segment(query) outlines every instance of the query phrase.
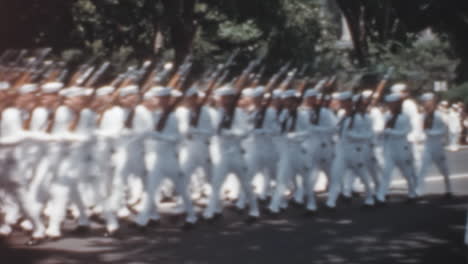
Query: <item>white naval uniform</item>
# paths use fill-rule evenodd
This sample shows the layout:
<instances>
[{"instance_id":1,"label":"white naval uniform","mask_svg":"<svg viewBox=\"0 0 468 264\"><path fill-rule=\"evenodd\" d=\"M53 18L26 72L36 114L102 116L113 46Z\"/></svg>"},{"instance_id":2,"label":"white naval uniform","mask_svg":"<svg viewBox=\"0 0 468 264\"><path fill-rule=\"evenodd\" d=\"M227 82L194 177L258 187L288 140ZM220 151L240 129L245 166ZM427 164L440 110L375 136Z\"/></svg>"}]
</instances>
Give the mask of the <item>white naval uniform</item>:
<instances>
[{"instance_id":1,"label":"white naval uniform","mask_svg":"<svg viewBox=\"0 0 468 264\"><path fill-rule=\"evenodd\" d=\"M310 165L311 169L310 173L312 178L311 185L313 186L307 186L307 191L313 191L314 189L320 172L324 173L327 179L327 185L329 185L331 180L331 170L333 161L335 154L335 146L333 138L336 130L336 125L337 121L335 115L328 108L322 107L320 113L317 124L309 122L310 128L312 133L304 143L304 147L306 148L308 156L309 156L307 161ZM307 117L307 120L314 121L316 114L315 109L311 108L303 108L302 110ZM309 210L314 210L316 209L309 208Z\"/></svg>"},{"instance_id":2,"label":"white naval uniform","mask_svg":"<svg viewBox=\"0 0 468 264\"><path fill-rule=\"evenodd\" d=\"M50 202L49 207L50 211L49 216L49 224L46 233L49 237L56 237L61 236L60 227L66 216L66 211L70 194L70 185L73 184L78 185L73 181L72 181L67 172L61 169L62 163L66 158L69 152L68 146L69 142L67 139L70 124L74 116L73 111L67 106L61 105L56 109L52 128L50 135L45 136L44 139L48 145L46 156L42 160L40 165L39 165L36 177L42 177L41 174L44 173L50 174L44 178L44 184L50 184L49 188Z\"/></svg>"},{"instance_id":3,"label":"white naval uniform","mask_svg":"<svg viewBox=\"0 0 468 264\"><path fill-rule=\"evenodd\" d=\"M380 183L380 176L381 170L376 154L375 150L376 140L376 131L382 131L382 128L377 128L373 121L378 118L377 122L383 123L383 116L378 116L378 113L373 112L373 115L367 113L365 114L357 113L361 118L362 122L361 127L362 131L369 131L370 135L367 142L363 142L363 144L365 151L363 152L365 161L364 164L369 175L373 182L373 186L374 190L378 190ZM344 189L343 194L346 197L351 197L351 192L354 186L355 180L358 175L352 174L346 174L346 181L344 185Z\"/></svg>"},{"instance_id":4,"label":"white naval uniform","mask_svg":"<svg viewBox=\"0 0 468 264\"><path fill-rule=\"evenodd\" d=\"M452 190L449 177L449 170L447 162L446 153L444 148L446 144L446 137L448 132L448 128L441 115L438 111L435 111L433 118L432 127L424 130L425 136L425 141L420 170L417 177L416 188L416 192L418 195L422 195L424 191L424 179L428 172L433 162L444 177L446 192L451 194ZM427 118L425 114L423 118Z\"/></svg>"},{"instance_id":5,"label":"white naval uniform","mask_svg":"<svg viewBox=\"0 0 468 264\"><path fill-rule=\"evenodd\" d=\"M212 193L207 207L204 213L204 217L208 219L212 218L216 212L218 215L222 210L220 195L221 188L228 174L233 173L239 179L242 190L244 192L249 203L249 215L253 217L258 217L259 213L257 201L252 186L252 181L253 175L250 175L246 162L243 155L242 142L248 135L247 127L245 123L246 120L242 117L242 110L236 108L233 122L231 129L223 129L212 138L210 148L211 158L213 163L212 186ZM222 121L225 109L216 109L213 120L214 127L217 128Z\"/></svg>"},{"instance_id":6,"label":"white naval uniform","mask_svg":"<svg viewBox=\"0 0 468 264\"><path fill-rule=\"evenodd\" d=\"M42 220L42 213L48 198L48 184L46 183L47 169L42 169L42 173L39 173L42 162L47 152L48 143L43 140L39 140L38 138L43 137L47 128L49 114L50 110L43 107L37 107L32 112L31 121L29 131L24 131L27 139L22 142L18 148L17 156L17 160L22 161L18 163L18 173L31 180L30 181L27 192L25 195L27 210L31 222L33 226L33 230L32 239L42 239L45 235L45 226Z\"/></svg>"},{"instance_id":7,"label":"white naval uniform","mask_svg":"<svg viewBox=\"0 0 468 264\"><path fill-rule=\"evenodd\" d=\"M214 130L211 116L213 110L206 106L203 106L200 111L197 127L192 127L190 124L192 116L195 112L194 110L183 107L179 107L175 113L178 120L179 130L183 138L179 152L179 160L182 171L187 179L184 181L189 184L189 188L192 194L202 195L204 190L205 184L211 181L212 166L209 151L209 144L211 137L214 133ZM197 169L201 169L203 173L204 178L202 177Z\"/></svg>"},{"instance_id":8,"label":"white naval uniform","mask_svg":"<svg viewBox=\"0 0 468 264\"><path fill-rule=\"evenodd\" d=\"M114 180L119 188L117 192L115 192L116 196L114 201L119 217L127 217L130 213L127 208L127 202L125 199L125 194L132 194L132 201L138 200L141 196L142 188L142 180L146 174L144 158L144 149L142 140L139 140L137 136L134 132L135 128L132 126L136 123L132 121L131 127L122 127L122 133L120 137L114 140L114 154L113 158L114 170ZM123 109L125 117L124 124L125 124L131 113L129 109Z\"/></svg>"},{"instance_id":9,"label":"white naval uniform","mask_svg":"<svg viewBox=\"0 0 468 264\"><path fill-rule=\"evenodd\" d=\"M276 188L269 207L269 210L274 213L278 213L280 208L287 206L284 195L287 189L288 182L292 181L295 186L295 192L294 197L295 201L299 203L303 202L303 186L295 180L301 179L303 184L305 179L306 181L310 181L309 172L309 165L306 161L304 155L306 152L302 145L305 140L310 136L309 126L307 117L300 111L297 112L295 127L292 128L293 122L293 115L287 110L283 110L279 118L280 124L286 121L285 126L286 130L279 144L281 150L279 154L279 160L277 173ZM314 195L308 195L309 203L314 204L315 202L310 199L315 199ZM309 187L311 184L307 182L304 184Z\"/></svg>"},{"instance_id":10,"label":"white naval uniform","mask_svg":"<svg viewBox=\"0 0 468 264\"><path fill-rule=\"evenodd\" d=\"M18 161L16 160L15 151L24 138L22 117L22 111L14 107L10 107L3 110L1 114L0 131L0 162L2 170L0 177L0 208L4 216L0 226L0 235L9 235L12 231L12 225L16 224L23 212L28 219L30 217L27 211L28 207L23 207L25 204L24 196L27 188L27 179L16 171Z\"/></svg>"},{"instance_id":11,"label":"white naval uniform","mask_svg":"<svg viewBox=\"0 0 468 264\"><path fill-rule=\"evenodd\" d=\"M186 222L191 223L195 223L197 219L188 191L187 180L179 166L178 153L178 145L181 139L180 133L178 127L178 121L173 112L169 114L164 127L162 131L156 131L155 127L164 113L160 110L152 112L143 105L138 105L135 110L134 126L137 130L136 133L144 140L146 165L147 171L143 200L142 205L142 209L134 221L140 226L144 226L151 220L158 221L160 217L157 208L157 204L155 200L164 179L170 179L175 185L176 192L181 196L185 207L186 215Z\"/></svg>"},{"instance_id":12,"label":"white naval uniform","mask_svg":"<svg viewBox=\"0 0 468 264\"><path fill-rule=\"evenodd\" d=\"M64 140L68 142L67 146L68 154L62 161L59 171L63 181L68 183L69 188L68 197L66 197L64 202L70 202L77 206L79 214L78 217L78 226L89 226L89 220L86 212L85 197L86 191L91 192L97 192L97 181L90 181L89 168L89 161L94 141L93 133L95 128L96 120L96 113L88 108L80 110L78 123L74 131L70 131L64 135Z\"/></svg>"},{"instance_id":13,"label":"white naval uniform","mask_svg":"<svg viewBox=\"0 0 468 264\"><path fill-rule=\"evenodd\" d=\"M276 118L276 110L272 108L267 108L263 121L262 128L255 129L256 116L258 119L258 110L247 112L245 114L248 121L248 130L251 131L250 135L243 143L245 151L245 157L250 175L254 176L253 183L255 184L258 178L258 185L256 185L256 190L260 199L265 200L271 193L271 182L274 178L275 180L278 157L277 150L274 144L273 137L279 133L279 127Z\"/></svg>"},{"instance_id":14,"label":"white naval uniform","mask_svg":"<svg viewBox=\"0 0 468 264\"><path fill-rule=\"evenodd\" d=\"M340 184L343 176L348 170L355 175L359 177L364 185L365 191L365 199L364 203L367 205L373 205L374 203L373 192L368 173L368 170L366 165L369 160L370 147L369 143L373 136L371 126L369 125L370 121L367 115L355 114L352 129L350 126L351 118L348 116L343 117L344 119L340 123L338 128L339 130L340 141L336 149L336 158L335 158L332 170L332 181L327 201L327 206L334 209L340 190Z\"/></svg>"},{"instance_id":15,"label":"white naval uniform","mask_svg":"<svg viewBox=\"0 0 468 264\"><path fill-rule=\"evenodd\" d=\"M109 233L113 233L119 228L119 224L116 215L118 211L124 204L123 198L125 189L123 175L121 174L114 174L114 161L112 153L115 148L121 147L126 143L128 132L125 127L125 122L129 111L119 106L114 106L104 111L99 127L96 132L97 138L96 147L93 158L100 169L99 173L101 197L102 197L101 204L104 216L106 220L106 228Z\"/></svg>"},{"instance_id":16,"label":"white naval uniform","mask_svg":"<svg viewBox=\"0 0 468 264\"><path fill-rule=\"evenodd\" d=\"M411 199L415 197L415 179L414 160L411 142L408 139L408 135L411 131L411 124L407 114L399 114L397 119L393 128L385 128L382 134L382 139L384 150L384 166L381 185L377 193L377 199L382 202L384 202L391 182L392 173L394 168L397 167L408 183L408 195ZM385 124L392 118L392 114L388 113L385 116Z\"/></svg>"}]
</instances>

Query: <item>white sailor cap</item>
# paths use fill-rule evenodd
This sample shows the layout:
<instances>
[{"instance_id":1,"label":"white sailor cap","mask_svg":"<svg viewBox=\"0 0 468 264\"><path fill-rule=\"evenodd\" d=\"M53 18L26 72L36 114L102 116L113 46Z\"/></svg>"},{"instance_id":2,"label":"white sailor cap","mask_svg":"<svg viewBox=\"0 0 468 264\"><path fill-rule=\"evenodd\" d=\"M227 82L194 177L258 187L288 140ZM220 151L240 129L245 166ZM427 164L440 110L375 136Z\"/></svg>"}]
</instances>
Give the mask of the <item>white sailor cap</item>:
<instances>
[{"instance_id":1,"label":"white sailor cap","mask_svg":"<svg viewBox=\"0 0 468 264\"><path fill-rule=\"evenodd\" d=\"M250 98L258 97L263 95L263 91L262 87L255 88L251 87L252 88L245 88L242 92L242 96L247 97L252 97ZM259 88L261 89L258 89Z\"/></svg>"},{"instance_id":2,"label":"white sailor cap","mask_svg":"<svg viewBox=\"0 0 468 264\"><path fill-rule=\"evenodd\" d=\"M352 100L354 103L358 101L361 97L361 95L360 94L356 94L352 96Z\"/></svg>"},{"instance_id":3,"label":"white sailor cap","mask_svg":"<svg viewBox=\"0 0 468 264\"><path fill-rule=\"evenodd\" d=\"M272 98L275 99L281 98L282 92L281 90L277 89L275 90L273 90L272 94Z\"/></svg>"},{"instance_id":4,"label":"white sailor cap","mask_svg":"<svg viewBox=\"0 0 468 264\"><path fill-rule=\"evenodd\" d=\"M361 96L365 99L369 99L372 95L373 94L372 90L365 90L361 92Z\"/></svg>"},{"instance_id":5,"label":"white sailor cap","mask_svg":"<svg viewBox=\"0 0 468 264\"><path fill-rule=\"evenodd\" d=\"M435 94L431 92L428 92L424 93L418 98L422 101L429 101L435 99Z\"/></svg>"},{"instance_id":6,"label":"white sailor cap","mask_svg":"<svg viewBox=\"0 0 468 264\"><path fill-rule=\"evenodd\" d=\"M305 92L304 96L305 98L310 97L314 97L318 96L319 92L318 94L317 90L313 89L309 89Z\"/></svg>"},{"instance_id":7,"label":"white sailor cap","mask_svg":"<svg viewBox=\"0 0 468 264\"><path fill-rule=\"evenodd\" d=\"M391 88L391 93L399 93L403 92L407 90L407 85L403 83L396 83L398 84L394 84Z\"/></svg>"},{"instance_id":8,"label":"white sailor cap","mask_svg":"<svg viewBox=\"0 0 468 264\"><path fill-rule=\"evenodd\" d=\"M42 93L55 93L59 91L59 90L63 88L64 84L61 82L50 82L43 85L42 85L41 89Z\"/></svg>"},{"instance_id":9,"label":"white sailor cap","mask_svg":"<svg viewBox=\"0 0 468 264\"><path fill-rule=\"evenodd\" d=\"M444 100L440 102L440 105L446 107L449 105L448 101ZM455 104L454 106L456 106Z\"/></svg>"},{"instance_id":10,"label":"white sailor cap","mask_svg":"<svg viewBox=\"0 0 468 264\"><path fill-rule=\"evenodd\" d=\"M32 83L28 83L21 86L18 90L19 93L22 94L30 93L35 92L39 90L39 86L36 84Z\"/></svg>"},{"instance_id":11,"label":"white sailor cap","mask_svg":"<svg viewBox=\"0 0 468 264\"><path fill-rule=\"evenodd\" d=\"M171 94L171 89L167 87L159 86L155 86L150 89L144 94L144 99L147 99L153 97L170 96Z\"/></svg>"},{"instance_id":12,"label":"white sailor cap","mask_svg":"<svg viewBox=\"0 0 468 264\"><path fill-rule=\"evenodd\" d=\"M297 95L297 94L296 90L292 89L288 90L287 90L283 92L282 91L281 98L283 98L284 99L292 97L296 97Z\"/></svg>"},{"instance_id":13,"label":"white sailor cap","mask_svg":"<svg viewBox=\"0 0 468 264\"><path fill-rule=\"evenodd\" d=\"M255 88L255 92L260 96L264 94L265 92L265 86L258 86Z\"/></svg>"},{"instance_id":14,"label":"white sailor cap","mask_svg":"<svg viewBox=\"0 0 468 264\"><path fill-rule=\"evenodd\" d=\"M214 92L214 96L216 97L232 95L235 95L236 93L234 89L231 85L226 85L220 88L215 90Z\"/></svg>"},{"instance_id":15,"label":"white sailor cap","mask_svg":"<svg viewBox=\"0 0 468 264\"><path fill-rule=\"evenodd\" d=\"M116 88L113 86L105 86L98 88L96 91L96 96L103 96L108 95L114 92Z\"/></svg>"},{"instance_id":16,"label":"white sailor cap","mask_svg":"<svg viewBox=\"0 0 468 264\"><path fill-rule=\"evenodd\" d=\"M199 95L200 97L200 94L198 86L193 86L191 87L186 91L185 96L187 97L195 95Z\"/></svg>"},{"instance_id":17,"label":"white sailor cap","mask_svg":"<svg viewBox=\"0 0 468 264\"><path fill-rule=\"evenodd\" d=\"M10 88L10 83L5 81L1 81L3 82L0 82L0 90L6 90Z\"/></svg>"},{"instance_id":18,"label":"white sailor cap","mask_svg":"<svg viewBox=\"0 0 468 264\"><path fill-rule=\"evenodd\" d=\"M171 96L174 97L179 97L183 96L183 93L181 91L172 89L170 93Z\"/></svg>"},{"instance_id":19,"label":"white sailor cap","mask_svg":"<svg viewBox=\"0 0 468 264\"><path fill-rule=\"evenodd\" d=\"M352 93L351 91L345 91L341 92L336 92L332 94L332 98L338 100L342 101L352 99L353 94Z\"/></svg>"},{"instance_id":20,"label":"white sailor cap","mask_svg":"<svg viewBox=\"0 0 468 264\"><path fill-rule=\"evenodd\" d=\"M120 89L119 94L120 97L124 97L130 95L138 94L139 93L139 89L137 85L129 85Z\"/></svg>"},{"instance_id":21,"label":"white sailor cap","mask_svg":"<svg viewBox=\"0 0 468 264\"><path fill-rule=\"evenodd\" d=\"M59 95L70 98L73 97L85 96L89 96L93 93L93 89L75 86L70 88L62 89L59 93Z\"/></svg>"},{"instance_id":22,"label":"white sailor cap","mask_svg":"<svg viewBox=\"0 0 468 264\"><path fill-rule=\"evenodd\" d=\"M402 100L402 95L399 93L391 93L389 94L384 97L384 101L388 103L395 102Z\"/></svg>"}]
</instances>

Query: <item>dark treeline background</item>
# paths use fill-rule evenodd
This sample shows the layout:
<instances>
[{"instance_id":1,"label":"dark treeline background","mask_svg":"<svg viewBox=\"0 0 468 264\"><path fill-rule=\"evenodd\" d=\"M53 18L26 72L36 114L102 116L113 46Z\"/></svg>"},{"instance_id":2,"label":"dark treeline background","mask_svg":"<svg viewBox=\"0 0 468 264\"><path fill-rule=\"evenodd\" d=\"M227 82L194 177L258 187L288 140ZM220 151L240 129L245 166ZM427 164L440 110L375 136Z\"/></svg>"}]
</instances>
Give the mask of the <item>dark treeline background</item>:
<instances>
[{"instance_id":1,"label":"dark treeline background","mask_svg":"<svg viewBox=\"0 0 468 264\"><path fill-rule=\"evenodd\" d=\"M230 0L16 0L0 2L0 51L9 48L32 48L51 45L58 54L65 56L76 53L91 54L112 59L116 63L125 63L132 59L159 58L172 59L180 63L188 53L192 53L197 64L203 68L225 59L236 49L242 50L238 65L245 65L247 60L260 56L264 57L270 71L288 60L298 64L317 62L317 58L321 58L321 64L330 64L333 59L326 59L333 56L345 57L347 61L339 64L342 68L376 67L394 64L401 66L400 77L409 78L416 76L436 76L460 84L468 80L468 1L419 0ZM350 28L354 49L344 50L337 48L335 44L340 35L340 13L345 15ZM420 46L417 33L430 27L438 39ZM415 59L413 64L408 64L408 55ZM319 65L309 70L316 71Z\"/></svg>"}]
</instances>

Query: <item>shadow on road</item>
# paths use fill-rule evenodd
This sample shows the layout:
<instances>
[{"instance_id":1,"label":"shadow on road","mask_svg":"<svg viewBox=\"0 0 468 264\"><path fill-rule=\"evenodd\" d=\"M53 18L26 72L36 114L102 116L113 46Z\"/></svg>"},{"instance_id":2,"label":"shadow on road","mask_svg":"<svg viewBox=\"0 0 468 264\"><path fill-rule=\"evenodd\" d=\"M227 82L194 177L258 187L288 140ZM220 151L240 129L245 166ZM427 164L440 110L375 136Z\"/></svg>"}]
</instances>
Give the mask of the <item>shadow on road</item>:
<instances>
[{"instance_id":1,"label":"shadow on road","mask_svg":"<svg viewBox=\"0 0 468 264\"><path fill-rule=\"evenodd\" d=\"M305 217L301 208L290 208L278 217L268 216L249 226L242 221L245 214L239 214L231 209L225 209L223 219L213 223L202 222L193 230L183 231L179 228L180 220L173 217L166 217L160 227L139 231L128 228L123 228L120 239L98 237L99 231L95 229L86 236L78 237L67 234L63 240L52 242L34 248L18 247L25 237L16 235L8 241L9 249L2 240L0 255L2 263L191 263L357 263L363 264L386 263L465 263L466 259L463 241L467 196L445 201L439 196L432 196L413 204L401 203L402 197L392 197L392 202L387 206L367 210L360 208L360 202L356 201L349 205L342 205L335 211L320 210L314 217Z\"/></svg>"}]
</instances>

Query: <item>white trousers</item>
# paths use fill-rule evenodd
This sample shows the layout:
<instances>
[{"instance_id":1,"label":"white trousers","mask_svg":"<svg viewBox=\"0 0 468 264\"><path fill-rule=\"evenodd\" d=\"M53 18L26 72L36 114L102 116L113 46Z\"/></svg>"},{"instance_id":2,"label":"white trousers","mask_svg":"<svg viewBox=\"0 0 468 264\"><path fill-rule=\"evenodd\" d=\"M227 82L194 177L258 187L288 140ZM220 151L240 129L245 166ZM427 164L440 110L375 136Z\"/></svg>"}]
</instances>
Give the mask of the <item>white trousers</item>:
<instances>
[{"instance_id":1,"label":"white trousers","mask_svg":"<svg viewBox=\"0 0 468 264\"><path fill-rule=\"evenodd\" d=\"M415 178L414 160L412 147L409 142L403 141L402 142L398 141L385 143L384 154L384 160L385 160L383 172L382 181L379 189L377 193L377 199L382 202L384 202L390 186L394 168L398 168L404 178L406 179L408 188L408 197L413 198L416 196L415 189L415 184L416 176Z\"/></svg>"},{"instance_id":2,"label":"white trousers","mask_svg":"<svg viewBox=\"0 0 468 264\"><path fill-rule=\"evenodd\" d=\"M365 188L365 199L364 203L367 205L374 205L373 190L370 181L366 164L368 161L368 147L365 142L340 142L341 146L337 150L337 154L332 167L332 179L327 201L327 206L333 208L336 206L336 202L340 193L340 188L345 174L349 171L360 178Z\"/></svg>"},{"instance_id":3,"label":"white trousers","mask_svg":"<svg viewBox=\"0 0 468 264\"><path fill-rule=\"evenodd\" d=\"M250 174L243 156L240 150L232 150L229 153L223 152L219 158L213 166L212 183L211 181L212 191L208 205L204 212L204 217L208 219L213 217L215 213L221 213L222 211L220 192L224 182L229 173L233 173L238 179L240 183L242 191L245 195L249 203L249 215L255 217L259 216L258 204L252 187L252 175Z\"/></svg>"},{"instance_id":4,"label":"white trousers","mask_svg":"<svg viewBox=\"0 0 468 264\"><path fill-rule=\"evenodd\" d=\"M425 178L432 164L435 164L437 168L444 178L445 186L445 190L448 194L452 192L452 188L449 177L449 170L444 145L441 140L434 139L428 139L424 147L422 158L421 167L419 172L417 176L416 189L416 193L421 196L424 192L425 186Z\"/></svg>"},{"instance_id":5,"label":"white trousers","mask_svg":"<svg viewBox=\"0 0 468 264\"><path fill-rule=\"evenodd\" d=\"M146 155L148 170L146 177L146 185L144 190L143 203L143 207L135 221L138 225L143 226L147 224L150 220L159 220L160 217L157 208L157 204L155 201L156 195L160 189L162 181L166 178L170 179L175 185L176 191L182 198L187 216L186 217L186 222L193 223L197 220L196 214L188 192L188 181L180 169L177 156L174 149L170 149L162 153L148 152Z\"/></svg>"}]
</instances>

